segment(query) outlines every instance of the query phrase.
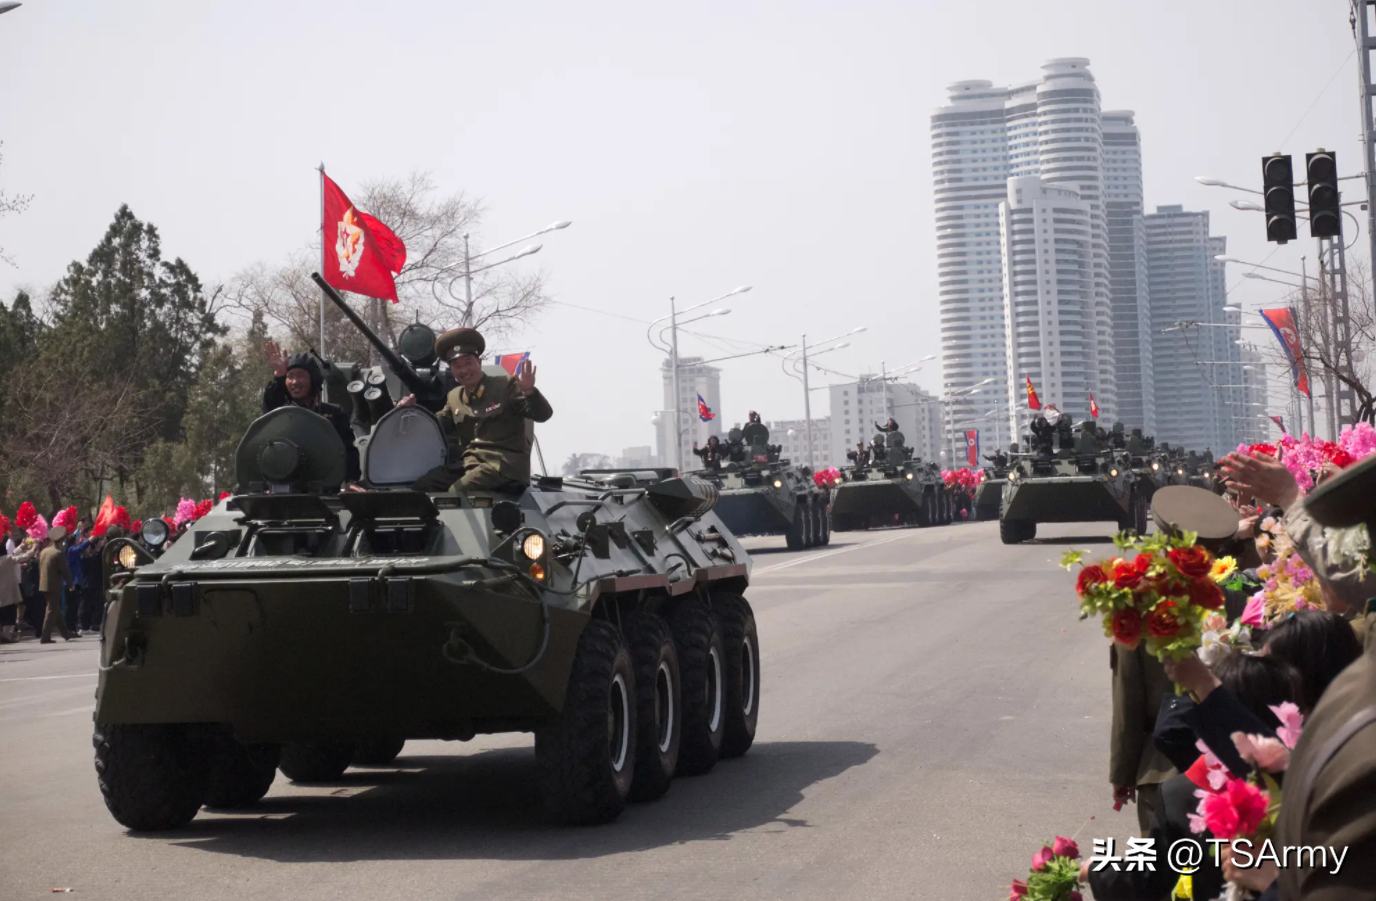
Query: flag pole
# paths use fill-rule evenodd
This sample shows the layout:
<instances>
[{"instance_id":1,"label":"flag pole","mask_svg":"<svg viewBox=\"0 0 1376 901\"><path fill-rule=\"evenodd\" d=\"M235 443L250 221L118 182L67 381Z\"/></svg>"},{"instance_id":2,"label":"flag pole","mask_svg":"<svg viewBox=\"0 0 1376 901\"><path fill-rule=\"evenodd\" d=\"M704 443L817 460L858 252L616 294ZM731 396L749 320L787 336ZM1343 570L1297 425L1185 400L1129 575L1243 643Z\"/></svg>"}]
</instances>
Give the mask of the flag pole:
<instances>
[{"instance_id":1,"label":"flag pole","mask_svg":"<svg viewBox=\"0 0 1376 901\"><path fill-rule=\"evenodd\" d=\"M321 272L327 271L325 265L326 239L324 225L325 204L324 200L323 183L325 172L323 160L318 169L320 177L319 182L321 253ZM322 293L319 299L319 340L317 353L323 359L326 353L325 330L325 298Z\"/></svg>"}]
</instances>

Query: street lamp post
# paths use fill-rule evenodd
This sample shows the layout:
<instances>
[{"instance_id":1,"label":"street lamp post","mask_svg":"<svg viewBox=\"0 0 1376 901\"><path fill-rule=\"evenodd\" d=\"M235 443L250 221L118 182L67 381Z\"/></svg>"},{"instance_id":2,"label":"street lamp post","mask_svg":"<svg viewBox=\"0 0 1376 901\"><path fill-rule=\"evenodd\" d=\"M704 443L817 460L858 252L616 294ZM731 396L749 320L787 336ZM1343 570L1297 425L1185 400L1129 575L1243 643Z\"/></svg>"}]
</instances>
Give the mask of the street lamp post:
<instances>
[{"instance_id":1,"label":"street lamp post","mask_svg":"<svg viewBox=\"0 0 1376 901\"><path fill-rule=\"evenodd\" d=\"M815 471L816 466L810 410L809 359L809 349L806 334L802 334L799 350L785 356L782 363L785 373L797 378L801 376L804 391L805 437L807 447L809 468ZM866 331L866 326L858 326L850 331L813 344L813 356L847 347L848 342L818 351L815 349L852 335ZM794 360L795 355L801 355L801 360ZM800 361L801 371L796 368Z\"/></svg>"},{"instance_id":2,"label":"street lamp post","mask_svg":"<svg viewBox=\"0 0 1376 901\"><path fill-rule=\"evenodd\" d=\"M646 333L647 341L660 350L667 350L670 356L673 423L673 437L674 443L673 456L674 468L681 471L683 467L682 450L682 410L680 398L679 361L677 335L679 314L693 311L717 302L728 297L748 292L753 286L745 285L736 288L720 296L678 311L674 295L669 298L671 312L668 317L661 317L651 322ZM650 337L655 325L664 321L669 320L670 341L667 348L660 346ZM709 315L719 315L730 311L715 311Z\"/></svg>"}]
</instances>

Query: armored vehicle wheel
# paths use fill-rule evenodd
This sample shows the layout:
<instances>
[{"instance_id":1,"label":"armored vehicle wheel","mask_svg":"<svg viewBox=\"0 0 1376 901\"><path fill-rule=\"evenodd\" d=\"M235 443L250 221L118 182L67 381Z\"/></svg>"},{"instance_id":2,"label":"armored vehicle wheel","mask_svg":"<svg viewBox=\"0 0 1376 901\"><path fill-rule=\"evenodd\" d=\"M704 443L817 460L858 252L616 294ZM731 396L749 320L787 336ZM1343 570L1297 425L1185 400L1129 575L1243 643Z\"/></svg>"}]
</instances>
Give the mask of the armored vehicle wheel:
<instances>
[{"instance_id":1,"label":"armored vehicle wheel","mask_svg":"<svg viewBox=\"0 0 1376 901\"><path fill-rule=\"evenodd\" d=\"M753 743L758 718L760 687L760 661L757 629L753 612L748 602L737 594L714 594L713 601L722 629L725 664L724 694L725 698L725 722L720 754L723 759L743 756Z\"/></svg>"},{"instance_id":2,"label":"armored vehicle wheel","mask_svg":"<svg viewBox=\"0 0 1376 901\"><path fill-rule=\"evenodd\" d=\"M332 740L313 741L288 743L283 746L279 766L281 772L294 782L307 783L336 781L348 768L354 755L355 745L351 742Z\"/></svg>"},{"instance_id":3,"label":"armored vehicle wheel","mask_svg":"<svg viewBox=\"0 0 1376 901\"><path fill-rule=\"evenodd\" d=\"M786 546L791 550L805 549L810 546L811 530L809 524L810 517L806 508L800 505L794 508L794 517L786 532Z\"/></svg>"},{"instance_id":4,"label":"armored vehicle wheel","mask_svg":"<svg viewBox=\"0 0 1376 901\"><path fill-rule=\"evenodd\" d=\"M1037 523L1034 521L1024 521L1023 526L1023 540L1025 541L1035 539L1037 532Z\"/></svg>"},{"instance_id":5,"label":"armored vehicle wheel","mask_svg":"<svg viewBox=\"0 0 1376 901\"><path fill-rule=\"evenodd\" d=\"M682 703L677 649L667 623L661 617L648 613L632 614L626 622L625 631L635 670L637 737L635 768L630 794L631 801L647 801L658 799L667 792L677 765L681 733Z\"/></svg>"},{"instance_id":6,"label":"armored vehicle wheel","mask_svg":"<svg viewBox=\"0 0 1376 901\"><path fill-rule=\"evenodd\" d=\"M1001 541L1005 544L1015 544L1020 543L1029 537L1026 533L1026 520L1006 519L1000 519L999 528Z\"/></svg>"},{"instance_id":7,"label":"armored vehicle wheel","mask_svg":"<svg viewBox=\"0 0 1376 901\"><path fill-rule=\"evenodd\" d=\"M940 521L940 525L948 525L952 522L953 516L953 499L950 493L943 488L940 494L940 508L941 512Z\"/></svg>"},{"instance_id":8,"label":"armored vehicle wheel","mask_svg":"<svg viewBox=\"0 0 1376 901\"><path fill-rule=\"evenodd\" d=\"M206 799L210 774L209 740L197 727L180 724L151 724L105 725L97 724L93 736L96 768L100 790L109 811L118 822L132 830L163 830L183 826L193 818Z\"/></svg>"},{"instance_id":9,"label":"armored vehicle wheel","mask_svg":"<svg viewBox=\"0 0 1376 901\"><path fill-rule=\"evenodd\" d=\"M678 650L682 687L682 734L676 775L685 776L702 774L710 770L717 761L722 743L724 720L724 651L721 625L710 607L702 599L689 597L675 605L668 619Z\"/></svg>"},{"instance_id":10,"label":"armored vehicle wheel","mask_svg":"<svg viewBox=\"0 0 1376 901\"><path fill-rule=\"evenodd\" d=\"M403 737L383 737L370 739L356 743L351 762L353 766L384 766L389 764L401 753L406 741Z\"/></svg>"},{"instance_id":11,"label":"armored vehicle wheel","mask_svg":"<svg viewBox=\"0 0 1376 901\"><path fill-rule=\"evenodd\" d=\"M1134 527L1140 536L1145 536L1148 528L1150 505L1150 497L1145 494L1139 494L1135 490L1133 494L1134 510Z\"/></svg>"},{"instance_id":12,"label":"armored vehicle wheel","mask_svg":"<svg viewBox=\"0 0 1376 901\"><path fill-rule=\"evenodd\" d=\"M830 542L832 526L829 507L823 502L818 505L818 511L821 537L819 543L822 546L827 546Z\"/></svg>"},{"instance_id":13,"label":"armored vehicle wheel","mask_svg":"<svg viewBox=\"0 0 1376 901\"><path fill-rule=\"evenodd\" d=\"M637 742L635 676L631 653L619 632L605 621L593 620L583 630L571 671L563 708L557 718L536 730L536 758L547 807L558 819L571 824L595 824L613 821L624 809L634 779Z\"/></svg>"},{"instance_id":14,"label":"armored vehicle wheel","mask_svg":"<svg viewBox=\"0 0 1376 901\"><path fill-rule=\"evenodd\" d=\"M930 491L926 491L923 495L917 516L917 524L921 527L926 527L932 525L935 519L935 505L933 495Z\"/></svg>"},{"instance_id":15,"label":"armored vehicle wheel","mask_svg":"<svg viewBox=\"0 0 1376 901\"><path fill-rule=\"evenodd\" d=\"M282 747L275 744L261 744L245 745L226 733L217 740L215 754L211 765L209 786L204 805L213 808L237 809L250 807L258 802L268 791L276 776Z\"/></svg>"}]
</instances>

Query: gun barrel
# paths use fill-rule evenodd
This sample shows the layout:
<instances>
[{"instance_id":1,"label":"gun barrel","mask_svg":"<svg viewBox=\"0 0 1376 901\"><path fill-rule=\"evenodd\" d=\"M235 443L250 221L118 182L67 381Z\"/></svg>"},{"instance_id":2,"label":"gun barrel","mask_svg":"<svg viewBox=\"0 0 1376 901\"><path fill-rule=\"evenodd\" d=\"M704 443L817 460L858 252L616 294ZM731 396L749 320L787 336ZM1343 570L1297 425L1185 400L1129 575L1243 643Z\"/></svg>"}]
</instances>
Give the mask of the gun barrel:
<instances>
[{"instance_id":1,"label":"gun barrel","mask_svg":"<svg viewBox=\"0 0 1376 901\"><path fill-rule=\"evenodd\" d=\"M311 274L312 279L324 293L344 314L375 348L400 380L409 390L419 398L428 392L429 388L417 373L367 326L362 319L318 273Z\"/></svg>"}]
</instances>

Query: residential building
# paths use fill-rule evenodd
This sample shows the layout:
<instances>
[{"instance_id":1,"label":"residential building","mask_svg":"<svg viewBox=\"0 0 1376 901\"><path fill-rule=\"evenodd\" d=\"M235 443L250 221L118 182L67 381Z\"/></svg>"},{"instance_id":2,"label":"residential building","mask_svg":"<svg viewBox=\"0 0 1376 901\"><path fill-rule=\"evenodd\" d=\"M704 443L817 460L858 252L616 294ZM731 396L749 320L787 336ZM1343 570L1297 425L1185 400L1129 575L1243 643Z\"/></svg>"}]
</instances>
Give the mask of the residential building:
<instances>
[{"instance_id":1,"label":"residential building","mask_svg":"<svg viewBox=\"0 0 1376 901\"><path fill-rule=\"evenodd\" d=\"M1024 374L1009 370L1015 342L1008 329L1004 292L1006 283L999 208L1008 198L1009 178L1038 177L1044 187L1073 191L1082 207L1076 217L1084 220L1080 254L1084 260L1083 283L1074 288L1087 296L1074 300L1086 309L1075 329L1077 342L1094 350L1085 387L1093 391L1104 417L1116 415L1117 399L1105 179L1103 124L1098 90L1084 58L1062 58L1045 63L1039 80L1011 87L996 87L989 81L962 81L949 86L949 102L931 115L944 393L955 396L947 403L947 441L954 442L955 423L977 417L984 404L965 393L982 384L998 385L1000 394L1024 383ZM1087 410L1088 396L1061 399L1076 409Z\"/></svg>"},{"instance_id":2,"label":"residential building","mask_svg":"<svg viewBox=\"0 0 1376 901\"><path fill-rule=\"evenodd\" d=\"M1279 425L1269 419L1270 406L1267 369L1262 353L1251 349L1243 349L1240 354L1241 379L1239 383L1246 386L1242 392L1242 404L1240 409L1235 409L1233 414L1236 419L1232 426L1238 434L1238 443L1252 444L1265 442L1280 435ZM1226 445L1215 453L1217 457L1234 448L1230 445Z\"/></svg>"},{"instance_id":3,"label":"residential building","mask_svg":"<svg viewBox=\"0 0 1376 901\"><path fill-rule=\"evenodd\" d=\"M661 466L660 458L653 452L651 446L637 446L624 448L616 459L614 464L616 468L633 469L652 469Z\"/></svg>"},{"instance_id":4,"label":"residential building","mask_svg":"<svg viewBox=\"0 0 1376 901\"><path fill-rule=\"evenodd\" d=\"M1132 111L1106 111L1102 113L1105 181L1104 185L1113 330L1113 357L1117 395L1115 418L1130 428L1140 427L1149 435L1155 432L1154 374L1151 353L1151 314L1147 279L1141 142Z\"/></svg>"},{"instance_id":5,"label":"residential building","mask_svg":"<svg viewBox=\"0 0 1376 901\"><path fill-rule=\"evenodd\" d=\"M679 465L682 470L695 468L697 462L691 451L694 443L704 444L711 435L723 436L724 432L721 423L720 369L705 363L702 357L679 357L679 394L676 404L673 392L672 364L666 359L662 365L663 398L664 408L658 413L656 429L656 455L667 466ZM672 419L675 408L679 411L679 441L680 453L676 461L673 451ZM700 395L714 416L711 420L704 422L699 415L697 400Z\"/></svg>"},{"instance_id":6,"label":"residential building","mask_svg":"<svg viewBox=\"0 0 1376 901\"><path fill-rule=\"evenodd\" d=\"M1000 207L1000 228L1004 266L1005 319L1008 323L1007 368L1015 377L1006 384L1012 434L1024 435L1032 415L1025 402L1027 379L1031 379L1043 404L1053 404L1062 412L1076 419L1088 418L1091 392L1097 395L1100 355L1109 355L1093 325L1095 315L1093 217L1091 208L1072 187L1048 185L1035 175L1008 179L1007 200Z\"/></svg>"},{"instance_id":7,"label":"residential building","mask_svg":"<svg viewBox=\"0 0 1376 901\"><path fill-rule=\"evenodd\" d=\"M877 431L876 426L882 425L891 417L896 420L908 446L913 447L915 456L934 461L942 459L943 439L941 406L935 396L912 383L894 380L886 382L877 374L864 374L855 382L830 386L830 464L840 467L847 462L846 453L855 449L857 442L869 442Z\"/></svg>"},{"instance_id":8,"label":"residential building","mask_svg":"<svg viewBox=\"0 0 1376 901\"><path fill-rule=\"evenodd\" d=\"M780 456L797 465L813 465L815 469L823 469L830 465L835 465L831 453L830 433L831 429L830 417L812 419L812 464L810 464L807 443L807 420L779 420L765 423L770 431L770 443L780 446Z\"/></svg>"},{"instance_id":9,"label":"residential building","mask_svg":"<svg viewBox=\"0 0 1376 901\"><path fill-rule=\"evenodd\" d=\"M1239 342L1239 314L1223 310L1226 303L1225 264L1214 258L1226 252L1226 238L1210 235L1209 213L1186 211L1179 205L1167 205L1144 217L1147 242L1148 289L1152 309L1151 328L1156 407L1156 439L1194 451L1211 451L1216 455L1237 443L1235 408L1242 406L1243 389L1220 387L1243 384Z\"/></svg>"}]
</instances>

